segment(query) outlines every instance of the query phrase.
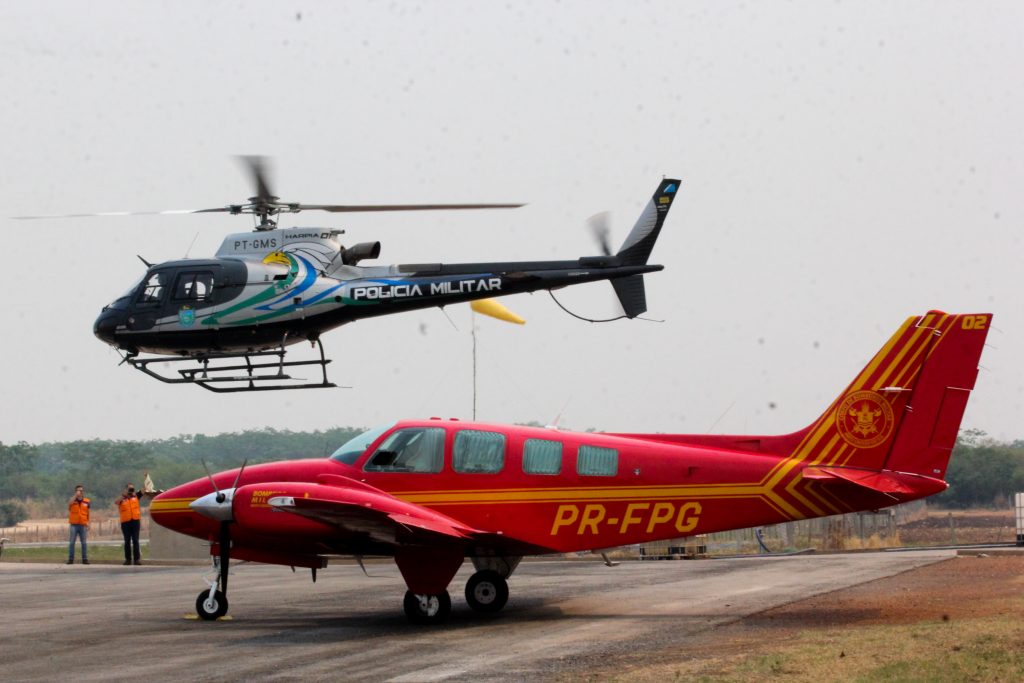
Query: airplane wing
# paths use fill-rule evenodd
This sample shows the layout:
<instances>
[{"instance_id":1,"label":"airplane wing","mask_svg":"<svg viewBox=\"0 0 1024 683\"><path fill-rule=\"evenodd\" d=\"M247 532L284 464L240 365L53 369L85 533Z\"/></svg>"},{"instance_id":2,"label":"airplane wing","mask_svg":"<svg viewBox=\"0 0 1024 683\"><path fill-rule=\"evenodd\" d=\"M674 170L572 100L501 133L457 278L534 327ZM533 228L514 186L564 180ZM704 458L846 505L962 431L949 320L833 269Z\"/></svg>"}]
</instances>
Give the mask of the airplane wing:
<instances>
[{"instance_id":1,"label":"airplane wing","mask_svg":"<svg viewBox=\"0 0 1024 683\"><path fill-rule=\"evenodd\" d=\"M341 535L361 535L377 542L391 545L424 543L435 544L441 543L464 544L478 537L480 533L442 514L418 505L406 502L387 493L359 482L331 481L317 484L293 482L269 483L242 487L236 491L234 512L237 522L253 528L279 526L284 519L276 515L281 512L311 519L336 528Z\"/></svg>"},{"instance_id":2,"label":"airplane wing","mask_svg":"<svg viewBox=\"0 0 1024 683\"><path fill-rule=\"evenodd\" d=\"M326 523L349 532L367 534L377 541L387 543L396 543L400 541L418 540L435 542L439 540L460 541L469 539L473 531L454 524L442 516L422 508L414 514L404 511L392 511L365 507L365 504L314 498L297 498L289 496L278 496L267 501L271 508L291 513Z\"/></svg>"}]
</instances>

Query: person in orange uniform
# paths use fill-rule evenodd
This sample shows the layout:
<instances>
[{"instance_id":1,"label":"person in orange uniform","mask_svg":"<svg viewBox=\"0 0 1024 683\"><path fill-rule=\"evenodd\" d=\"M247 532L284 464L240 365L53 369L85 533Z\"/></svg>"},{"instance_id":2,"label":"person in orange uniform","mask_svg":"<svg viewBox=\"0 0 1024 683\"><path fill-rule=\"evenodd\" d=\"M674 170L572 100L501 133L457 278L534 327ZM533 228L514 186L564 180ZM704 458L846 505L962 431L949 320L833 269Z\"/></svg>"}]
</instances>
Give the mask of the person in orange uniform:
<instances>
[{"instance_id":1,"label":"person in orange uniform","mask_svg":"<svg viewBox=\"0 0 1024 683\"><path fill-rule=\"evenodd\" d=\"M90 520L89 516L91 503L90 499L84 496L84 489L83 485L76 485L74 495L68 500L70 535L67 564L74 564L76 538L80 539L81 547L82 564L90 565L87 553L87 532L89 528Z\"/></svg>"},{"instance_id":2,"label":"person in orange uniform","mask_svg":"<svg viewBox=\"0 0 1024 683\"><path fill-rule=\"evenodd\" d=\"M127 483L120 498L114 501L118 508L124 542L124 565L141 565L141 557L139 541L141 522L141 514L138 495L132 483Z\"/></svg>"}]
</instances>

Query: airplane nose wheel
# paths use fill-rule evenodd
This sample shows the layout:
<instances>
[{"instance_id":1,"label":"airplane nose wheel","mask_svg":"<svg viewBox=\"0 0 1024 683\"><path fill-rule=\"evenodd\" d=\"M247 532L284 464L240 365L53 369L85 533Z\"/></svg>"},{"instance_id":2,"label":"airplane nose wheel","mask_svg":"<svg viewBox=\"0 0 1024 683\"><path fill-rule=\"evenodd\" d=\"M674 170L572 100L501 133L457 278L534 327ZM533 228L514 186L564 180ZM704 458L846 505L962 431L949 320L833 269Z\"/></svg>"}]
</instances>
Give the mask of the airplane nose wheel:
<instances>
[{"instance_id":1,"label":"airplane nose wheel","mask_svg":"<svg viewBox=\"0 0 1024 683\"><path fill-rule=\"evenodd\" d=\"M466 584L465 595L467 602L474 611L482 613L497 613L506 605L509 595L508 585L505 579L496 572L491 570L481 570L472 575Z\"/></svg>"},{"instance_id":2,"label":"airplane nose wheel","mask_svg":"<svg viewBox=\"0 0 1024 683\"><path fill-rule=\"evenodd\" d=\"M444 622L451 612L451 600L447 591L434 595L420 595L407 591L404 598L403 605L406 614L410 621L417 624L434 624Z\"/></svg>"},{"instance_id":3,"label":"airplane nose wheel","mask_svg":"<svg viewBox=\"0 0 1024 683\"><path fill-rule=\"evenodd\" d=\"M215 620L226 615L228 610L228 601L226 596L228 583L228 574L230 559L230 533L229 522L221 522L219 545L220 549L220 556L214 558L214 570L217 575L215 579L207 579L210 588L201 592L196 598L196 613L203 620Z\"/></svg>"},{"instance_id":4,"label":"airplane nose wheel","mask_svg":"<svg viewBox=\"0 0 1024 683\"><path fill-rule=\"evenodd\" d=\"M228 602L226 597L223 592L216 590L212 592L203 590L198 596L196 602L196 611L200 618L204 620L215 620L225 615L228 610Z\"/></svg>"}]
</instances>

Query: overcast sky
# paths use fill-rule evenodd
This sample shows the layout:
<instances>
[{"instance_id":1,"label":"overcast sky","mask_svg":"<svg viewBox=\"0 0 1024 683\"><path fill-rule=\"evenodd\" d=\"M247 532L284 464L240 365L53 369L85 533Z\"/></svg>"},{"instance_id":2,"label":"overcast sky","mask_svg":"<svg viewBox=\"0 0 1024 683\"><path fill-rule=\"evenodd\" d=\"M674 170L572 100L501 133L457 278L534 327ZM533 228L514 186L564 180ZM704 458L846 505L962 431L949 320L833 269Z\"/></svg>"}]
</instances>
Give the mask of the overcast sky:
<instances>
[{"instance_id":1,"label":"overcast sky","mask_svg":"<svg viewBox=\"0 0 1024 683\"><path fill-rule=\"evenodd\" d=\"M1023 438L1024 372L1021 256L1024 227L1024 7L1019 3L939 2L615 3L591 2L320 3L316 2L0 3L1 215L214 207L243 200L253 193L232 154L260 153L274 157L273 188L284 200L313 203L528 202L514 211L287 217L282 225L343 227L348 242L382 240L381 263L569 258L597 253L583 222L597 211L612 211L616 244L624 237L663 174L684 181L651 260L667 269L647 277L648 316L665 322L585 323L563 314L544 292L501 300L529 322L523 327L478 318L478 416L498 422L555 420L572 428L699 433L782 433L815 419L905 318L932 309L996 314L982 371L963 424L1005 439ZM232 396L158 383L127 367L90 330L97 313L144 271L136 253L151 261L213 255L225 233L249 229L245 216L173 216L0 222L7 255L0 442L157 437L269 427L294 430L372 425L403 417L472 416L471 315L466 305L418 312L353 323L324 336L332 379L351 388ZM583 316L604 317L619 310L607 282L560 291L559 299Z\"/></svg>"}]
</instances>

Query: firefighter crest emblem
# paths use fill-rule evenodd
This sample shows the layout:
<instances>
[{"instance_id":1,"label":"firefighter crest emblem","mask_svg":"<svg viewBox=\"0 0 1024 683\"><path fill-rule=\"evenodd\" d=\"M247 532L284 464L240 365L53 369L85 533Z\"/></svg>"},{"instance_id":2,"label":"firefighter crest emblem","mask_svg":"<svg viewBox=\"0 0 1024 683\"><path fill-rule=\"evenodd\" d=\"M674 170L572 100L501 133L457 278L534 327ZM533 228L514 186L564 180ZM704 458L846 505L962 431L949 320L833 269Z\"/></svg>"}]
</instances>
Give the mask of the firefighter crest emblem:
<instances>
[{"instance_id":1,"label":"firefighter crest emblem","mask_svg":"<svg viewBox=\"0 0 1024 683\"><path fill-rule=\"evenodd\" d=\"M845 397L836 412L836 425L840 435L846 442L857 448L871 448L880 444L887 440L891 434L894 425L893 412L890 404L879 394L873 391L865 390L855 392Z\"/></svg>"}]
</instances>

